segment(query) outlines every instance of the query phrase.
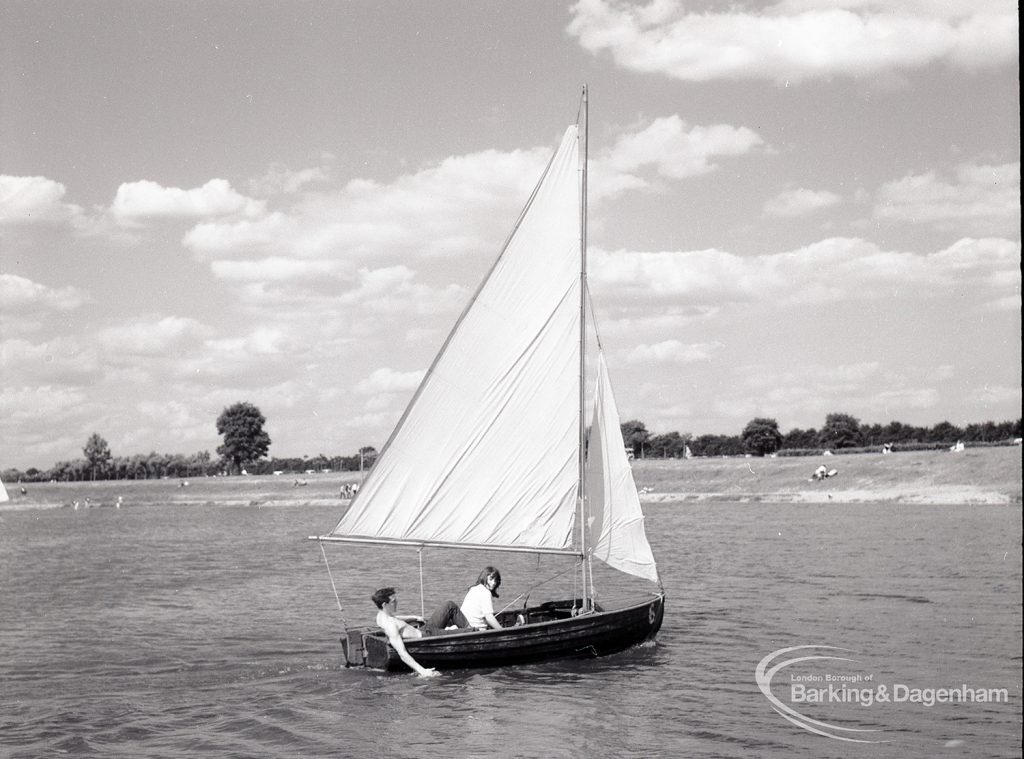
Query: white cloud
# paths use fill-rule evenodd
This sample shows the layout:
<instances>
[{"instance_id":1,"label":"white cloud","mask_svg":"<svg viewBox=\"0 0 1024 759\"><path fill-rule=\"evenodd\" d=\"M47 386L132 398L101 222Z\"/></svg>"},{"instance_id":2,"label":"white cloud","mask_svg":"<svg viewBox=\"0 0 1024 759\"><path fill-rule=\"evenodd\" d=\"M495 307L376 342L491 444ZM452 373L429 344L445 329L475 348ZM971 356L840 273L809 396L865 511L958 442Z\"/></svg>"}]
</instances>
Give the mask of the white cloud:
<instances>
[{"instance_id":1,"label":"white cloud","mask_svg":"<svg viewBox=\"0 0 1024 759\"><path fill-rule=\"evenodd\" d=\"M214 276L223 280L239 282L276 282L323 278L337 275L341 271L342 265L340 261L320 260L303 260L276 256L256 260L240 261L213 261L210 265Z\"/></svg>"},{"instance_id":2,"label":"white cloud","mask_svg":"<svg viewBox=\"0 0 1024 759\"><path fill-rule=\"evenodd\" d=\"M982 239L964 238L944 249L929 256L942 268L959 276L970 272L984 277L994 273L997 279L1005 281L1006 275L1016 274L1019 283L1019 276L1021 247L1019 242L996 238L986 238Z\"/></svg>"},{"instance_id":3,"label":"white cloud","mask_svg":"<svg viewBox=\"0 0 1024 759\"><path fill-rule=\"evenodd\" d=\"M942 228L968 229L977 234L1020 234L1020 163L1014 162L1000 165L961 164L956 169L955 183L942 179L934 171L906 177L883 185L877 193L873 215L876 219L927 224Z\"/></svg>"},{"instance_id":4,"label":"white cloud","mask_svg":"<svg viewBox=\"0 0 1024 759\"><path fill-rule=\"evenodd\" d=\"M185 236L183 244L202 259L222 260L272 256L353 261L387 259L405 261L421 257L454 256L479 253L496 254L518 210L522 207L550 155L549 147L525 151L488 151L449 158L386 184L364 179L353 180L339 191L308 192L294 199L292 207L257 219L200 223ZM495 225L494 218L510 219L507 226Z\"/></svg>"},{"instance_id":5,"label":"white cloud","mask_svg":"<svg viewBox=\"0 0 1024 759\"><path fill-rule=\"evenodd\" d=\"M0 343L0 364L5 383L15 386L22 384L59 385L74 385L95 381L102 376L101 361L95 349L72 338L57 337L37 343L19 339L8 339Z\"/></svg>"},{"instance_id":6,"label":"white cloud","mask_svg":"<svg viewBox=\"0 0 1024 759\"><path fill-rule=\"evenodd\" d=\"M668 334L679 331L698 321L706 321L712 318L719 310L717 306L707 305L691 305L683 306L659 303L653 311L647 303L620 303L617 308L597 316L603 335L621 338L643 333Z\"/></svg>"},{"instance_id":7,"label":"white cloud","mask_svg":"<svg viewBox=\"0 0 1024 759\"><path fill-rule=\"evenodd\" d=\"M280 288L290 281L303 282L326 276L344 277L353 264L371 260L377 265L369 276L361 269L359 294L351 293L344 297L366 301L374 282L390 269L382 262L445 258L495 255L550 155L550 147L504 152L493 150L451 157L385 183L363 179L352 180L339 190L312 189L288 199L290 206L259 217L201 221L185 234L183 243L199 260L210 261L217 278L246 284L253 299L271 296L271 282ZM635 128L592 161L597 198L652 185L648 173L667 181L713 172L718 158L743 155L763 145L761 138L748 128L724 124L690 125L671 115ZM326 177L328 172L310 169L294 180L287 170L272 171L274 189L289 190ZM418 290L422 300L447 300L458 293L449 290L432 294ZM507 219L507 223L495 225L494 219Z\"/></svg>"},{"instance_id":8,"label":"white cloud","mask_svg":"<svg viewBox=\"0 0 1024 759\"><path fill-rule=\"evenodd\" d=\"M765 365L741 367L736 372L742 378L736 384L737 389L741 388L745 394L755 397L772 407L782 408L789 404L804 405L810 397L829 403L831 398L863 394L865 387L872 387L874 393L878 391L882 383L881 366L876 362L861 362L852 364L826 365L803 365L778 368Z\"/></svg>"},{"instance_id":9,"label":"white cloud","mask_svg":"<svg viewBox=\"0 0 1024 759\"><path fill-rule=\"evenodd\" d=\"M109 327L100 331L97 335L97 341L108 353L125 355L146 356L165 356L173 352L180 352L187 344L198 345L210 330L195 319L186 317L169 316L160 318L136 318L130 323Z\"/></svg>"},{"instance_id":10,"label":"white cloud","mask_svg":"<svg viewBox=\"0 0 1024 759\"><path fill-rule=\"evenodd\" d=\"M403 372L384 367L375 370L368 376L355 385L354 392L368 397L363 407L365 414L348 422L350 427L387 427L393 425L401 407L418 387L425 374L425 370L418 370Z\"/></svg>"},{"instance_id":11,"label":"white cloud","mask_svg":"<svg viewBox=\"0 0 1024 759\"><path fill-rule=\"evenodd\" d=\"M217 359L231 360L244 359L252 355L261 356L276 355L284 352L289 342L288 337L282 329L269 327L257 327L248 335L242 337L213 339L207 341L206 346Z\"/></svg>"},{"instance_id":12,"label":"white cloud","mask_svg":"<svg viewBox=\"0 0 1024 759\"><path fill-rule=\"evenodd\" d=\"M382 411L351 416L342 420L341 424L344 428L352 430L358 430L363 434L367 430L376 430L386 429L394 425L395 421L395 414L392 412Z\"/></svg>"},{"instance_id":13,"label":"white cloud","mask_svg":"<svg viewBox=\"0 0 1024 759\"><path fill-rule=\"evenodd\" d=\"M861 76L918 69L938 61L969 68L1014 64L1018 51L1017 5L1003 2L970 7L961 2L955 10L946 3L903 3L895 6L880 2L788 2L769 7L759 14L735 6L724 12L689 13L682 2L658 0L642 7L615 0L580 0L573 8L573 18L567 29L585 49L595 54L607 52L620 67L645 73L655 73L688 81L708 81L718 79L766 79L782 83L836 76Z\"/></svg>"},{"instance_id":14,"label":"white cloud","mask_svg":"<svg viewBox=\"0 0 1024 759\"><path fill-rule=\"evenodd\" d=\"M52 384L18 385L0 387L0 414L8 424L26 432L22 440L31 439L35 436L45 437L53 434L52 420L66 418L70 411L84 402L87 396L81 389L56 386Z\"/></svg>"},{"instance_id":15,"label":"white cloud","mask_svg":"<svg viewBox=\"0 0 1024 759\"><path fill-rule=\"evenodd\" d=\"M828 191L801 188L784 191L765 202L763 212L766 216L787 217L803 216L838 204L843 199L838 195Z\"/></svg>"},{"instance_id":16,"label":"white cloud","mask_svg":"<svg viewBox=\"0 0 1024 759\"><path fill-rule=\"evenodd\" d=\"M721 343L716 342L685 344L678 340L672 339L653 344L640 344L626 353L626 362L648 365L652 363L673 364L682 364L708 360L717 352L724 347Z\"/></svg>"},{"instance_id":17,"label":"white cloud","mask_svg":"<svg viewBox=\"0 0 1024 759\"><path fill-rule=\"evenodd\" d=\"M79 288L73 287L52 288L17 275L9 274L0 274L0 313L21 314L31 311L51 311L66 312L75 310L88 301L90 297Z\"/></svg>"},{"instance_id":18,"label":"white cloud","mask_svg":"<svg viewBox=\"0 0 1024 759\"><path fill-rule=\"evenodd\" d=\"M0 175L0 225L47 223L74 223L82 218L82 209L77 205L66 203L63 199L66 193L66 185L40 176L22 176Z\"/></svg>"},{"instance_id":19,"label":"white cloud","mask_svg":"<svg viewBox=\"0 0 1024 759\"><path fill-rule=\"evenodd\" d=\"M202 258L211 258L242 255L263 257L276 251L286 251L294 254L298 252L295 243L301 233L299 221L281 212L275 212L259 219L230 222L207 222L198 224L185 234L182 244Z\"/></svg>"},{"instance_id":20,"label":"white cloud","mask_svg":"<svg viewBox=\"0 0 1024 759\"><path fill-rule=\"evenodd\" d=\"M737 430L754 415L763 415L778 419L783 431L797 427L820 428L827 413L851 413L865 423L883 423L894 418L906 422L909 411L925 411L938 407L943 397L931 382L944 380L941 376L930 376L914 371L889 372L882 364L873 361L833 365L796 361L789 366L780 368L764 364L738 367L733 371L733 380L725 382L715 395L714 410L717 415L731 419Z\"/></svg>"},{"instance_id":21,"label":"white cloud","mask_svg":"<svg viewBox=\"0 0 1024 759\"><path fill-rule=\"evenodd\" d=\"M983 407L1011 403L1015 403L1020 406L1022 399L1022 390L1020 386L1012 387L1001 385L986 385L973 390L968 396L968 400Z\"/></svg>"},{"instance_id":22,"label":"white cloud","mask_svg":"<svg viewBox=\"0 0 1024 759\"><path fill-rule=\"evenodd\" d=\"M592 286L613 301L670 299L674 303L719 305L731 301L764 301L791 303L820 303L878 297L897 288L923 297L948 295L950 284L973 285L988 293L1020 287L1020 243L1001 239L963 239L946 248L927 255L883 250L873 243L855 238L829 238L789 252L751 256L740 256L716 250L655 252L639 252L592 250L590 271Z\"/></svg>"},{"instance_id":23,"label":"white cloud","mask_svg":"<svg viewBox=\"0 0 1024 759\"><path fill-rule=\"evenodd\" d=\"M934 408L941 402L941 396L937 388L909 384L899 387L888 386L878 389L868 387L862 389L862 397L854 401L864 409L864 413L872 415L868 421L890 419L896 414L905 414L910 410L925 410Z\"/></svg>"},{"instance_id":24,"label":"white cloud","mask_svg":"<svg viewBox=\"0 0 1024 759\"><path fill-rule=\"evenodd\" d=\"M143 419L149 422L157 422L167 428L177 430L195 423L189 408L186 404L176 401L161 401L143 400L136 404L135 408ZM202 419L205 424L209 424L209 419Z\"/></svg>"},{"instance_id":25,"label":"white cloud","mask_svg":"<svg viewBox=\"0 0 1024 759\"><path fill-rule=\"evenodd\" d=\"M253 325L248 332L238 335L210 335L214 330L204 328L201 333L182 336L180 346L159 369L168 380L188 386L187 393L193 393L199 388L215 387L219 391L228 388L255 390L267 388L272 382L285 378L305 377L308 371L303 366L310 358L309 353L319 334L316 327L307 322L271 326Z\"/></svg>"},{"instance_id":26,"label":"white cloud","mask_svg":"<svg viewBox=\"0 0 1024 759\"><path fill-rule=\"evenodd\" d=\"M339 303L346 305L359 305L360 310L377 314L409 314L426 315L452 312L465 305L468 298L467 290L459 285L449 285L439 289L415 282L416 273L404 266L395 266L376 269L360 269L358 273L358 287L340 296Z\"/></svg>"},{"instance_id":27,"label":"white cloud","mask_svg":"<svg viewBox=\"0 0 1024 759\"><path fill-rule=\"evenodd\" d=\"M689 125L676 115L656 119L649 125L638 131L620 136L614 146L597 158L597 164L607 172L631 172L646 166L653 166L660 175L674 180L704 174L716 168L710 159L716 157L742 155L763 144L761 138L749 128L720 124L707 126Z\"/></svg>"},{"instance_id":28,"label":"white cloud","mask_svg":"<svg viewBox=\"0 0 1024 759\"><path fill-rule=\"evenodd\" d=\"M174 187L165 187L155 182L144 180L120 184L110 209L116 221L127 226L137 226L146 221L162 219L183 219L190 220L233 215L255 217L264 213L265 203L245 197L232 188L229 182L223 179L211 179L201 187L186 190Z\"/></svg>"},{"instance_id":29,"label":"white cloud","mask_svg":"<svg viewBox=\"0 0 1024 759\"><path fill-rule=\"evenodd\" d=\"M296 193L308 185L329 181L329 172L326 168L317 166L299 170L292 170L283 165L274 164L264 176L250 183L250 193L259 196L287 195Z\"/></svg>"},{"instance_id":30,"label":"white cloud","mask_svg":"<svg viewBox=\"0 0 1024 759\"><path fill-rule=\"evenodd\" d=\"M359 382L355 387L355 392L366 395L372 395L382 393L407 393L415 390L419 385L425 373L423 370L401 372L388 368L378 368L368 377Z\"/></svg>"}]
</instances>

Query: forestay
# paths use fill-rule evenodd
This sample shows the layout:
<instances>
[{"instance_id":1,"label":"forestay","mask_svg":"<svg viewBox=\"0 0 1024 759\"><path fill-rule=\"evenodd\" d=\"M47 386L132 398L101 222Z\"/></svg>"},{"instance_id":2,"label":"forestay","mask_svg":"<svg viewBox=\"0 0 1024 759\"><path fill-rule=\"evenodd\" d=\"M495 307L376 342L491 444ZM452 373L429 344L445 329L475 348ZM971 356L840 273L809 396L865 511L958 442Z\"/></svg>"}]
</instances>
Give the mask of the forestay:
<instances>
[{"instance_id":1,"label":"forestay","mask_svg":"<svg viewBox=\"0 0 1024 759\"><path fill-rule=\"evenodd\" d=\"M496 264L451 333L346 515L333 530L331 536L533 549L570 549L578 494L581 228L580 217L579 130L570 127Z\"/></svg>"}]
</instances>

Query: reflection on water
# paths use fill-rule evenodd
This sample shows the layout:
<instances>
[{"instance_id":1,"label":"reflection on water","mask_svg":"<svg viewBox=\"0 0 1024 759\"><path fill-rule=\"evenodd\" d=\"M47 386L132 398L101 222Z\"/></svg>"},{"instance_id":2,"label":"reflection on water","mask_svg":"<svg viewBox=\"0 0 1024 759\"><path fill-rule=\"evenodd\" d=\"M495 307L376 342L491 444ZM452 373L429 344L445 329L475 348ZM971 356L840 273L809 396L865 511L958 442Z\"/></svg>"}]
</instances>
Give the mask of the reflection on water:
<instances>
[{"instance_id":1,"label":"reflection on water","mask_svg":"<svg viewBox=\"0 0 1024 759\"><path fill-rule=\"evenodd\" d=\"M1019 508L852 505L682 504L647 507L647 525L668 593L666 620L656 643L604 659L450 673L431 681L341 667L340 617L319 549L302 538L336 522L332 508L158 507L4 513L0 529L0 683L0 755L22 757L90 754L107 757L277 756L365 756L376 753L383 737L398 755L620 757L1019 756L1021 735L1021 521ZM799 644L848 647L879 678L933 687L964 683L1009 689L1011 703L910 705L856 712L824 707L816 714L883 731L890 744L848 745L800 730L775 713L754 682L755 665L774 650ZM503 568L502 604L574 593L571 571L536 591L532 585L565 569L559 559L467 552L425 551L425 606L460 597L485 563ZM362 625L373 619L369 593L383 585L398 585L406 613L420 610L418 559L414 550L330 546L328 553L348 622ZM598 575L604 600L614 601L625 589L608 575Z\"/></svg>"}]
</instances>

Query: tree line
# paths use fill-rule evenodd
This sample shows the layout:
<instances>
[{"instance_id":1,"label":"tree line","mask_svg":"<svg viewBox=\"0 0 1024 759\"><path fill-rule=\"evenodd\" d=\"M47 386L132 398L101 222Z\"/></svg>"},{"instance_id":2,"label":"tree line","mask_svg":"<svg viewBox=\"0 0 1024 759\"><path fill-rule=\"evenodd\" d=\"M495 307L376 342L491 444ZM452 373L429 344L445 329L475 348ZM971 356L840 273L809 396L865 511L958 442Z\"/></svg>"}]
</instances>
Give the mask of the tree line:
<instances>
[{"instance_id":1,"label":"tree line","mask_svg":"<svg viewBox=\"0 0 1024 759\"><path fill-rule=\"evenodd\" d=\"M86 458L58 462L51 468L44 470L32 467L23 471L15 468L5 469L1 475L5 482L27 482L162 479L168 478L183 479L204 476L221 476L240 473L232 470L228 462L212 457L208 450L189 455L152 453L94 459ZM376 450L366 445L359 453L348 455L270 458L248 463L242 467L246 474L255 475L279 473L292 474L327 471L338 472L358 472L361 468L368 469L376 458Z\"/></svg>"},{"instance_id":2,"label":"tree line","mask_svg":"<svg viewBox=\"0 0 1024 759\"><path fill-rule=\"evenodd\" d=\"M975 445L1007 444L1021 437L1021 420L970 424L962 428L945 421L928 428L893 422L886 424L862 424L857 418L845 413L828 414L821 429L794 429L782 434L776 419L761 417L750 420L739 435L696 435L674 432L652 435L641 420L630 420L621 425L624 443L636 458L682 458L690 456L777 455L810 455L828 451L880 450L883 445L895 451L946 447L959 441ZM106 439L94 432L83 447L83 458L57 462L51 469L6 469L1 475L6 482L71 481L117 479L152 479L243 474L300 473L330 471L361 471L370 468L378 455L373 446L364 446L351 455L278 458L267 458L271 441L264 429L266 419L256 406L242 401L224 409L215 423L225 442L216 449L217 457L204 450L190 455L152 453L113 457Z\"/></svg>"},{"instance_id":3,"label":"tree line","mask_svg":"<svg viewBox=\"0 0 1024 759\"><path fill-rule=\"evenodd\" d=\"M19 482L154 479L243 474L301 473L326 471L359 471L372 465L378 453L372 446L364 446L352 455L276 458L266 458L272 441L264 429L266 419L256 406L242 402L224 409L216 421L216 428L225 441L216 449L217 457L204 450L190 455L149 453L126 456L113 456L108 443L98 432L90 435L83 449L83 458L60 462L45 471L30 466L27 470L7 469L1 474L5 482Z\"/></svg>"},{"instance_id":4,"label":"tree line","mask_svg":"<svg viewBox=\"0 0 1024 759\"><path fill-rule=\"evenodd\" d=\"M959 442L988 445L1009 444L1021 437L1021 420L972 424L960 427L944 421L930 427L908 425L898 422L884 424L863 424L854 416L843 413L830 413L820 429L793 429L783 434L776 419L761 417L750 420L739 435L694 435L676 432L652 435L641 420L630 420L622 424L624 444L637 458L681 458L687 456L776 455L809 455L821 453L825 450L851 452L861 449L878 450L887 445L892 450L917 450L949 446Z\"/></svg>"}]
</instances>

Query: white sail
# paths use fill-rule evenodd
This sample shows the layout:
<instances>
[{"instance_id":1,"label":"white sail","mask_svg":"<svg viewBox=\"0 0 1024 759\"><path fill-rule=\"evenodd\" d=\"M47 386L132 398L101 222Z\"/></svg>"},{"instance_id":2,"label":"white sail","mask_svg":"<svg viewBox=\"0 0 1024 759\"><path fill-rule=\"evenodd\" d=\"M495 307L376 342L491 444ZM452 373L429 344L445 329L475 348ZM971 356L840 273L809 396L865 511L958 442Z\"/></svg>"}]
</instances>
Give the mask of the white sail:
<instances>
[{"instance_id":1,"label":"white sail","mask_svg":"<svg viewBox=\"0 0 1024 759\"><path fill-rule=\"evenodd\" d=\"M9 501L9 495L1 479L0 482L0 503Z\"/></svg>"},{"instance_id":2,"label":"white sail","mask_svg":"<svg viewBox=\"0 0 1024 759\"><path fill-rule=\"evenodd\" d=\"M561 144L497 263L454 329L346 515L333 530L332 536L529 548L566 549L571 546L578 487L581 227L578 127L569 127Z\"/></svg>"},{"instance_id":3,"label":"white sail","mask_svg":"<svg viewBox=\"0 0 1024 759\"><path fill-rule=\"evenodd\" d=\"M587 464L588 544L592 555L615 569L656 582L658 577L655 561L644 530L644 519L630 465L625 452L618 412L612 393L603 352L599 352L594 411L589 439Z\"/></svg>"}]
</instances>

